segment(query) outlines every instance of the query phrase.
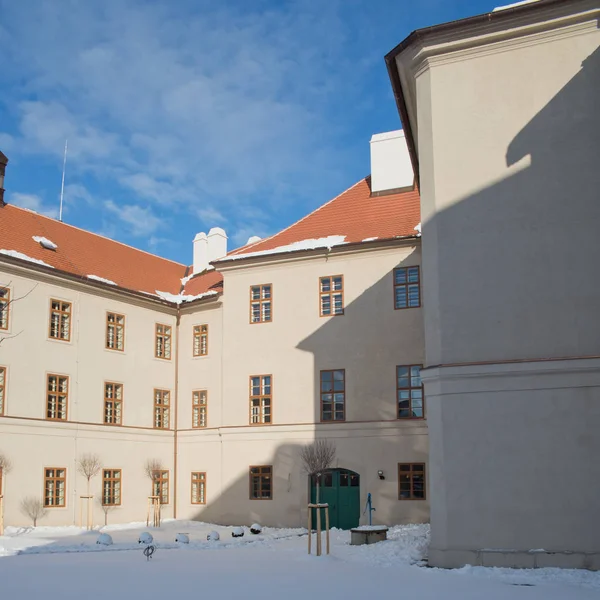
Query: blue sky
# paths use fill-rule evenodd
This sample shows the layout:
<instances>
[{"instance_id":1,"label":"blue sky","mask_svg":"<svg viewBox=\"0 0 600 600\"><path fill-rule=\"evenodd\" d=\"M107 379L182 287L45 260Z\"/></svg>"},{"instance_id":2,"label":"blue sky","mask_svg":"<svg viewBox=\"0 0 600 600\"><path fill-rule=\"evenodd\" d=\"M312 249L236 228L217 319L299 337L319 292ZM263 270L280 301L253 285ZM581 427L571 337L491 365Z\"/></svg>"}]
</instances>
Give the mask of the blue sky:
<instances>
[{"instance_id":1,"label":"blue sky","mask_svg":"<svg viewBox=\"0 0 600 600\"><path fill-rule=\"evenodd\" d=\"M7 201L57 217L64 141L69 140L63 221L181 262L191 263L193 235L216 225L226 228L230 249L244 244L252 234L264 237L289 225L369 173L369 137L374 133L397 129L400 125L383 57L414 29L485 12L502 2L475 0L53 0L0 0L0 148L10 159L6 177Z\"/></svg>"}]
</instances>

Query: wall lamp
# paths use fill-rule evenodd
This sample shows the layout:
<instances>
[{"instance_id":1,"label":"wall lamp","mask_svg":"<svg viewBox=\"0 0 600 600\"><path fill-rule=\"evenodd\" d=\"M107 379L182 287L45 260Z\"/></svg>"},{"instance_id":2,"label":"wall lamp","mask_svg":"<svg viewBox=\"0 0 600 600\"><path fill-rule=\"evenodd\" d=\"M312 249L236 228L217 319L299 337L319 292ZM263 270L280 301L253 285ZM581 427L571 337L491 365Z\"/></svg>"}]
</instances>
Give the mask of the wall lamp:
<instances>
[{"instance_id":1,"label":"wall lamp","mask_svg":"<svg viewBox=\"0 0 600 600\"><path fill-rule=\"evenodd\" d=\"M385 476L382 470L378 470L378 476L380 480L385 480Z\"/></svg>"}]
</instances>

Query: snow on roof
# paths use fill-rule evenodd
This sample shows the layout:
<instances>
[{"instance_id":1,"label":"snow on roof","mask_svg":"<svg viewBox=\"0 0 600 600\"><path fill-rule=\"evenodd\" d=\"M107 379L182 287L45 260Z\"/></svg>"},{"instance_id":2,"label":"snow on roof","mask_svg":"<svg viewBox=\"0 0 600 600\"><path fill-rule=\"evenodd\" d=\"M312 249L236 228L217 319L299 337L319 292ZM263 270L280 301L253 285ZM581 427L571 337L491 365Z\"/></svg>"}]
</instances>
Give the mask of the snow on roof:
<instances>
[{"instance_id":1,"label":"snow on roof","mask_svg":"<svg viewBox=\"0 0 600 600\"><path fill-rule=\"evenodd\" d=\"M0 249L0 254L2 254L15 258L38 264L46 267L55 268L41 260L36 259L29 256L20 252L13 250Z\"/></svg>"},{"instance_id":2,"label":"snow on roof","mask_svg":"<svg viewBox=\"0 0 600 600\"><path fill-rule=\"evenodd\" d=\"M87 278L90 279L100 282L115 286L118 285L118 284L111 280L98 276L91 274L93 275L87 275Z\"/></svg>"},{"instance_id":3,"label":"snow on roof","mask_svg":"<svg viewBox=\"0 0 600 600\"><path fill-rule=\"evenodd\" d=\"M156 290L156 295L166 301L171 302L175 304L181 304L185 302L189 302L205 297L213 296L218 294L218 291L210 290L197 295L173 294Z\"/></svg>"},{"instance_id":4,"label":"snow on roof","mask_svg":"<svg viewBox=\"0 0 600 600\"><path fill-rule=\"evenodd\" d=\"M266 250L230 255L224 257L219 261L228 261L256 256L276 254L304 250L309 250L321 248L326 248L330 249L335 246L345 243L346 235L332 235L322 238L301 240L290 244L279 246L275 248Z\"/></svg>"},{"instance_id":5,"label":"snow on roof","mask_svg":"<svg viewBox=\"0 0 600 600\"><path fill-rule=\"evenodd\" d=\"M524 5L537 2L540 0L521 0L521 1L507 5L499 6L500 7L495 7L492 12L496 12L509 9L515 8Z\"/></svg>"},{"instance_id":6,"label":"snow on roof","mask_svg":"<svg viewBox=\"0 0 600 600\"><path fill-rule=\"evenodd\" d=\"M420 238L421 234L421 222L419 222L414 228L414 230L418 232L417 234Z\"/></svg>"},{"instance_id":7,"label":"snow on roof","mask_svg":"<svg viewBox=\"0 0 600 600\"><path fill-rule=\"evenodd\" d=\"M37 242L43 247L50 250L55 250L58 248L57 244L56 244L50 240L42 236L32 236L32 239Z\"/></svg>"},{"instance_id":8,"label":"snow on roof","mask_svg":"<svg viewBox=\"0 0 600 600\"><path fill-rule=\"evenodd\" d=\"M378 237L369 237L364 239L363 238L362 242L366 242L373 241L378 239Z\"/></svg>"}]
</instances>

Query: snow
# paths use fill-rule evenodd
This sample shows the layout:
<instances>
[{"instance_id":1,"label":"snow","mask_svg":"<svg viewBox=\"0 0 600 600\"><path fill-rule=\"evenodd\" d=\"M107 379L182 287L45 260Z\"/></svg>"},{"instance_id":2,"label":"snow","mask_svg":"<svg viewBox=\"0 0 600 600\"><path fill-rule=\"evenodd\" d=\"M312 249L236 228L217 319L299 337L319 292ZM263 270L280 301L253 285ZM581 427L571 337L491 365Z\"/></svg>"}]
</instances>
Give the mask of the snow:
<instances>
[{"instance_id":1,"label":"snow","mask_svg":"<svg viewBox=\"0 0 600 600\"><path fill-rule=\"evenodd\" d=\"M191 295L179 294L175 295L168 292L164 292L156 290L156 295L164 300L177 304L181 304L186 302L190 302L202 298L217 295L219 292L212 290L196 295Z\"/></svg>"},{"instance_id":2,"label":"snow","mask_svg":"<svg viewBox=\"0 0 600 600\"><path fill-rule=\"evenodd\" d=\"M371 531L375 532L384 531L388 529L388 527L384 525L364 525L353 529L353 531Z\"/></svg>"},{"instance_id":3,"label":"snow","mask_svg":"<svg viewBox=\"0 0 600 600\"><path fill-rule=\"evenodd\" d=\"M419 222L414 228L414 230L418 232L417 235L419 238L421 235L421 222Z\"/></svg>"},{"instance_id":4,"label":"snow","mask_svg":"<svg viewBox=\"0 0 600 600\"><path fill-rule=\"evenodd\" d=\"M366 242L373 241L378 239L378 237L369 237L364 239L363 238L362 242Z\"/></svg>"},{"instance_id":5,"label":"snow","mask_svg":"<svg viewBox=\"0 0 600 600\"><path fill-rule=\"evenodd\" d=\"M455 570L424 568L430 526L423 524L390 527L387 541L370 545L350 546L350 532L331 529L331 555L316 557L313 535L313 554L308 556L306 530L263 527L262 535L231 538L232 527L196 522L165 519L160 528L152 529L156 551L149 562L143 554L144 545L138 544L139 535L147 530L144 523L113 525L89 532L76 527L52 528L6 527L6 535L0 538L0 575L2 598L24 600L48 598L99 600L130 600L134 598L197 597L200 576L202 596L269 600L284 597L288 600L325 597L349 599L378 596L385 599L401 596L432 600L595 600L600 590L600 572L554 569L520 570L501 568L465 567ZM96 544L98 533L111 531L114 543L110 546ZM174 542L180 531L188 532L190 544ZM220 534L221 542L207 542L207 535L214 531Z\"/></svg>"},{"instance_id":6,"label":"snow","mask_svg":"<svg viewBox=\"0 0 600 600\"><path fill-rule=\"evenodd\" d=\"M537 2L539 0L522 0L522 1L503 6L495 7L492 12L496 12L509 9L515 8L520 6Z\"/></svg>"},{"instance_id":7,"label":"snow","mask_svg":"<svg viewBox=\"0 0 600 600\"><path fill-rule=\"evenodd\" d=\"M220 261L228 261L251 257L289 252L322 248L330 249L335 246L345 243L346 235L331 235L326 237L313 239L307 239L295 242L268 250L257 251L231 255L221 258Z\"/></svg>"},{"instance_id":8,"label":"snow","mask_svg":"<svg viewBox=\"0 0 600 600\"><path fill-rule=\"evenodd\" d=\"M138 543L143 544L151 544L153 541L153 535L148 532L143 532L139 535L138 542Z\"/></svg>"},{"instance_id":9,"label":"snow","mask_svg":"<svg viewBox=\"0 0 600 600\"><path fill-rule=\"evenodd\" d=\"M50 240L42 236L32 236L32 239L37 242L43 247L50 250L55 250L58 248L57 244L56 244Z\"/></svg>"},{"instance_id":10,"label":"snow","mask_svg":"<svg viewBox=\"0 0 600 600\"><path fill-rule=\"evenodd\" d=\"M112 545L113 543L112 536L109 535L111 534L105 533L101 533L98 537L96 544L107 545Z\"/></svg>"},{"instance_id":11,"label":"snow","mask_svg":"<svg viewBox=\"0 0 600 600\"><path fill-rule=\"evenodd\" d=\"M16 258L51 268L55 268L41 260L30 257L27 255L17 251L13 250L0 249L0 253L11 257Z\"/></svg>"},{"instance_id":12,"label":"snow","mask_svg":"<svg viewBox=\"0 0 600 600\"><path fill-rule=\"evenodd\" d=\"M117 286L118 284L111 280L98 276L91 274L93 275L87 275L87 278L90 279L111 285Z\"/></svg>"}]
</instances>

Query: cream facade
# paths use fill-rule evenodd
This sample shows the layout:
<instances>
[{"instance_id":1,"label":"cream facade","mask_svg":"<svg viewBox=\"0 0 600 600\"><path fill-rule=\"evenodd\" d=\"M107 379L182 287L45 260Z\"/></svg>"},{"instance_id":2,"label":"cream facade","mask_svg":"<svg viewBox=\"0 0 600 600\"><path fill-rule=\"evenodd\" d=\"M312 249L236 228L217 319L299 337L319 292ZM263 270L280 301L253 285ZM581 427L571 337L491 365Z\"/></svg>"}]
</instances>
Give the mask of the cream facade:
<instances>
[{"instance_id":1,"label":"cream facade","mask_svg":"<svg viewBox=\"0 0 600 600\"><path fill-rule=\"evenodd\" d=\"M600 468L596 457L600 451L600 322L596 314L600 303L600 283L594 275L600 254L598 205L600 140L600 116L596 105L600 86L600 13L597 1L543 1L431 29L410 37L387 58L405 126L411 129L413 161L419 173L422 211L425 344L425 392L428 399L431 436L430 483L432 537L429 559L433 566L453 567L468 564L529 567L544 566L600 568L600 531L596 513L600 487Z\"/></svg>"},{"instance_id":2,"label":"cream facade","mask_svg":"<svg viewBox=\"0 0 600 600\"><path fill-rule=\"evenodd\" d=\"M429 490L423 500L399 500L398 463L428 464L427 419L397 419L396 366L424 364L422 308L394 309L394 268L420 265L420 241L413 238L351 247L219 262L226 293L179 306L140 294L127 294L0 256L0 284L11 289L9 329L0 333L0 367L5 367L4 412L0 419L0 452L13 464L1 477L6 526L31 524L19 506L25 497L43 498L45 469L64 470L64 507L49 507L40 525L78 524L80 517L80 496L88 495L87 481L78 471L78 460L86 453L97 454L105 470L120 470L120 505L106 510L108 523L144 520L152 485L144 470L148 460L157 461L168 474L169 497L162 516L235 524L258 522L268 525L303 526L310 487L299 456L300 448L321 437L333 441L337 449L337 466L360 474L360 503L372 492L377 523L424 522L429 518ZM321 423L320 371L333 369L345 371L345 414L342 422ZM271 423L251 425L249 380L255 375L271 375ZM343 274L344 315L320 317L319 277ZM68 404L66 420L47 420L47 375L68 376ZM272 322L250 323L250 287L260 284L272 285ZM50 300L71 304L69 341L49 339ZM122 424L104 424L104 385L108 381L122 386ZM249 467L272 466L271 499L251 500ZM107 312L125 316L124 350L106 349ZM155 393L156 389L169 392L169 428L155 429ZM104 524L102 471L91 480L95 524ZM157 324L171 327L171 360L155 357ZM195 356L194 328L207 332L207 353ZM192 474L203 474L203 505L192 497ZM194 399L207 399L201 422L194 412Z\"/></svg>"}]
</instances>

